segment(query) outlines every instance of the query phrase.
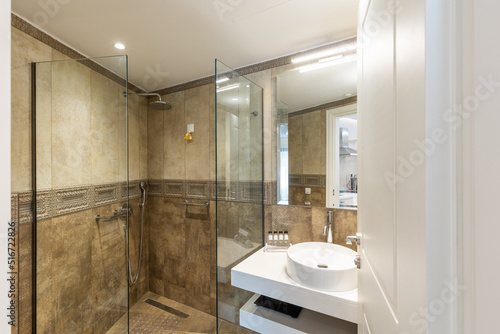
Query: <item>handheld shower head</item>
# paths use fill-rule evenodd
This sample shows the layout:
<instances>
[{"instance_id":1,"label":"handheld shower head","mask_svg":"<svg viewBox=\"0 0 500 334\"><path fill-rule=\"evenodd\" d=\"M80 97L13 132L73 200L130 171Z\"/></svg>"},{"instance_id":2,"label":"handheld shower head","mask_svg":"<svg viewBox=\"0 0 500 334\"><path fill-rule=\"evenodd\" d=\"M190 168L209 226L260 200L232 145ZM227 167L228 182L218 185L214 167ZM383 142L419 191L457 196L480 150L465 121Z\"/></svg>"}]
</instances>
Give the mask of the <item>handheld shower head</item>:
<instances>
[{"instance_id":1,"label":"handheld shower head","mask_svg":"<svg viewBox=\"0 0 500 334\"><path fill-rule=\"evenodd\" d=\"M145 181L141 181L139 185L140 189L141 187L142 195L142 203L139 204L139 206L145 206L146 201L147 183Z\"/></svg>"}]
</instances>

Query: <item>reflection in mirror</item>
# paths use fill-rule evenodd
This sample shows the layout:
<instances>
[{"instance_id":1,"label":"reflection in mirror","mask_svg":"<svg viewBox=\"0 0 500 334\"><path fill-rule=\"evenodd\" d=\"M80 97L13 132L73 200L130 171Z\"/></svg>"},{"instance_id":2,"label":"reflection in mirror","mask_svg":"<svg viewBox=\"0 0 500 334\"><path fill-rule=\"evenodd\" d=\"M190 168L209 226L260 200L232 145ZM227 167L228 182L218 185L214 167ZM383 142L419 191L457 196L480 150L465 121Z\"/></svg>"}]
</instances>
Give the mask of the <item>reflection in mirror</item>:
<instances>
[{"instance_id":1,"label":"reflection in mirror","mask_svg":"<svg viewBox=\"0 0 500 334\"><path fill-rule=\"evenodd\" d=\"M279 174L278 183L278 196L279 194L278 203L281 204L289 204L289 181L288 177L289 173L288 146L288 106L284 103L279 100L277 104L278 116L278 121L277 119L279 137L278 140L278 165L278 176Z\"/></svg>"},{"instance_id":2,"label":"reflection in mirror","mask_svg":"<svg viewBox=\"0 0 500 334\"><path fill-rule=\"evenodd\" d=\"M357 133L356 120L357 66L355 51L350 53L322 59L308 59L307 63L294 64L276 76L275 93L277 116L278 155L277 200L278 204L300 205L355 209L357 205Z\"/></svg>"},{"instance_id":3,"label":"reflection in mirror","mask_svg":"<svg viewBox=\"0 0 500 334\"><path fill-rule=\"evenodd\" d=\"M357 208L357 123L356 104L349 105L329 110L326 112L327 118L326 126L327 130L327 136L326 155L327 159L326 194L327 194L326 203L327 207L342 208Z\"/></svg>"}]
</instances>

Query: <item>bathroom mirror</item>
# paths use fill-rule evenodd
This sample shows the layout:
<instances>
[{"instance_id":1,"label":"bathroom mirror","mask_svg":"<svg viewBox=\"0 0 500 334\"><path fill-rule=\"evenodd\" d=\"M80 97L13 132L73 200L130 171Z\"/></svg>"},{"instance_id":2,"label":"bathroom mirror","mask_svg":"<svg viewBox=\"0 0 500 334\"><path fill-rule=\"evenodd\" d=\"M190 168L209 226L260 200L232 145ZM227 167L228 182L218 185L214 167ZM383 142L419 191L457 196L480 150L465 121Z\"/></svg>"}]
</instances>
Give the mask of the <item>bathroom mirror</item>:
<instances>
[{"instance_id":1,"label":"bathroom mirror","mask_svg":"<svg viewBox=\"0 0 500 334\"><path fill-rule=\"evenodd\" d=\"M275 98L277 145L277 203L285 205L300 205L352 209L357 209L357 69L356 54L345 56L311 60L306 64L292 64L277 72L274 86Z\"/></svg>"}]
</instances>

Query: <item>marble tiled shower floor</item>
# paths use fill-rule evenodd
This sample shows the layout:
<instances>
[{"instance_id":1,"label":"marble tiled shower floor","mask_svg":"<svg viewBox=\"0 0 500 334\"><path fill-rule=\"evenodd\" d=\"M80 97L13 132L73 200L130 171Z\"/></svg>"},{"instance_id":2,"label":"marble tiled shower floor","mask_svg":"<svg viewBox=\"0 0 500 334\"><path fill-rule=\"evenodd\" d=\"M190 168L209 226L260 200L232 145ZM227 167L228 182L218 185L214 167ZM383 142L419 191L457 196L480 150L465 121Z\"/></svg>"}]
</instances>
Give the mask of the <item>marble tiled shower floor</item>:
<instances>
[{"instance_id":1,"label":"marble tiled shower floor","mask_svg":"<svg viewBox=\"0 0 500 334\"><path fill-rule=\"evenodd\" d=\"M147 292L130 310L130 334L216 334L216 317L182 304L150 292ZM219 334L249 334L253 332L241 328L225 321L219 320ZM146 299L150 299L189 315L186 319L163 310L144 302ZM106 334L127 334L127 315L124 315Z\"/></svg>"}]
</instances>

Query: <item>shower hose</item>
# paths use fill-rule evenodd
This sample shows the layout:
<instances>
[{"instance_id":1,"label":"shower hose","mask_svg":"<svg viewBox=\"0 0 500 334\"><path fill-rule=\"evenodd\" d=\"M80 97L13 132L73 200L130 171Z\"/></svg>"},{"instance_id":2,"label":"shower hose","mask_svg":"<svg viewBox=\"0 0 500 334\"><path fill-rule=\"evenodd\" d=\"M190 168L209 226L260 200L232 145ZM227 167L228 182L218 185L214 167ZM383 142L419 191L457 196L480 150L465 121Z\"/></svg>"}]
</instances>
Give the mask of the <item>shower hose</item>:
<instances>
[{"instance_id":1,"label":"shower hose","mask_svg":"<svg viewBox=\"0 0 500 334\"><path fill-rule=\"evenodd\" d=\"M130 239L129 229L127 229L127 243L129 251L128 262L128 266L130 281L130 286L134 285L137 281L139 276L141 266L143 243L143 237L144 215L145 208L146 192L146 186L141 183L141 189L143 194L143 198L142 203L139 203L139 206L141 206L141 221L140 240L140 244L138 262L137 270L135 276L132 275L132 272L130 258L130 248L129 237Z\"/></svg>"}]
</instances>

